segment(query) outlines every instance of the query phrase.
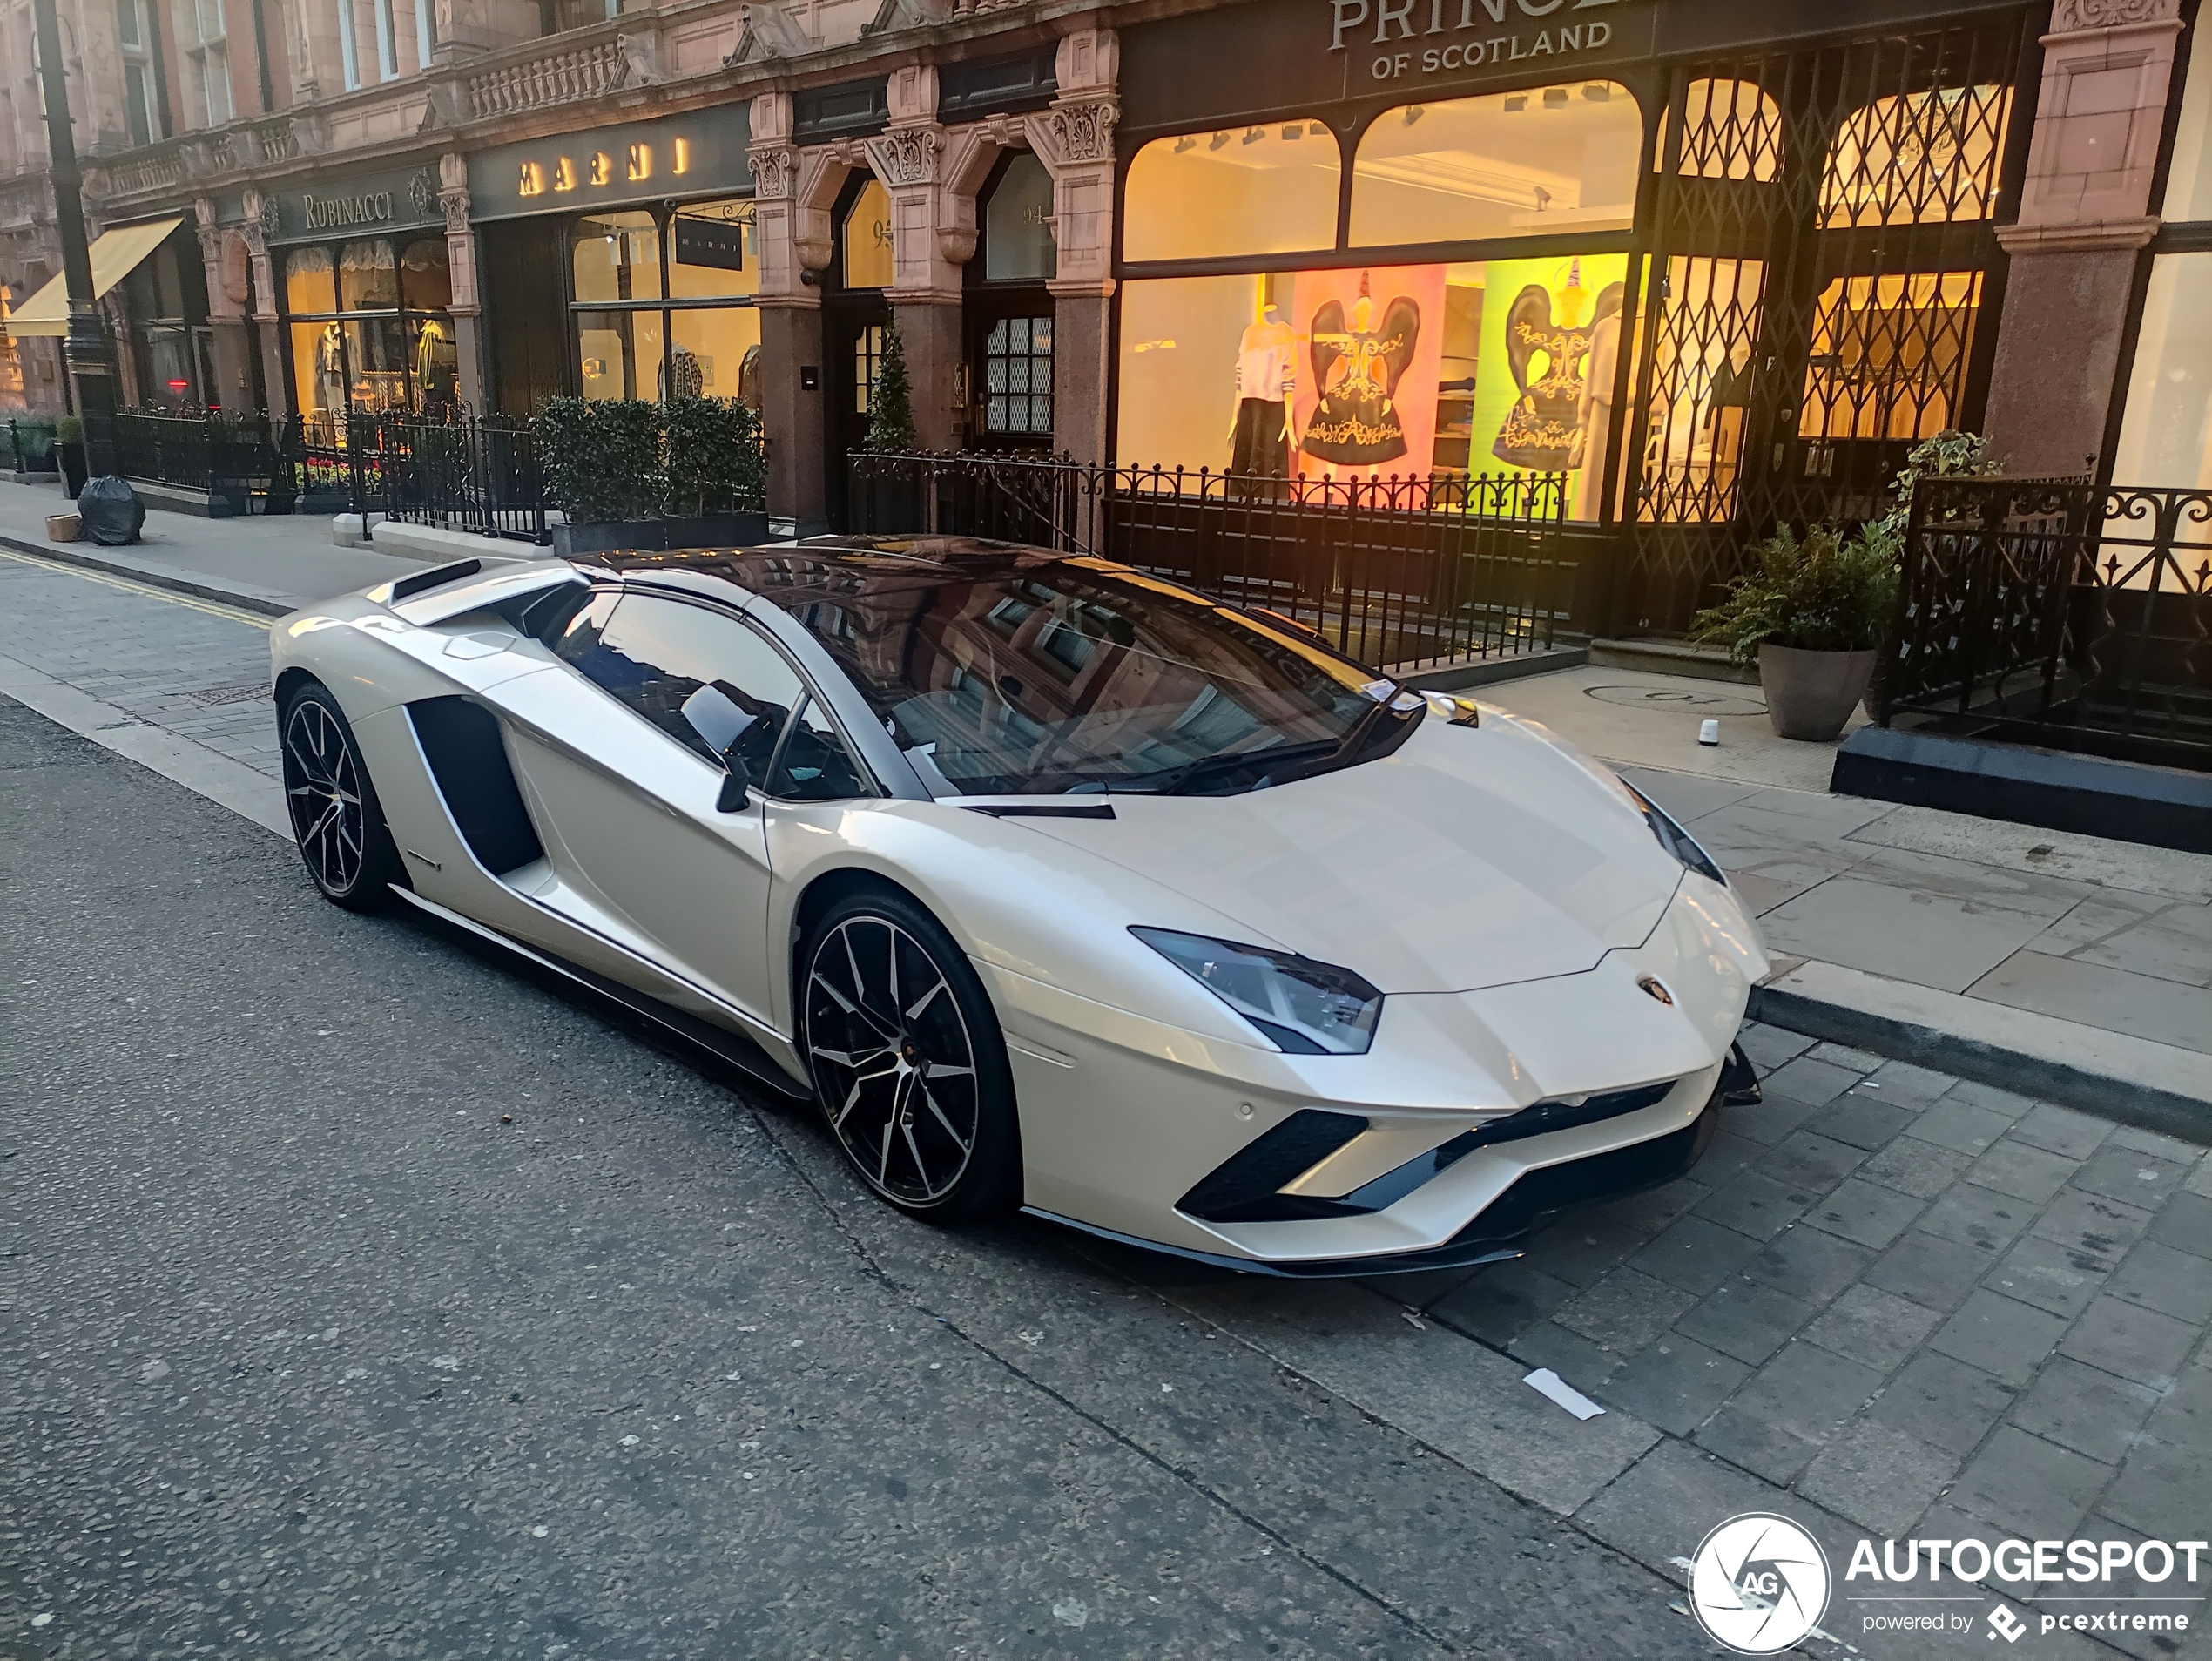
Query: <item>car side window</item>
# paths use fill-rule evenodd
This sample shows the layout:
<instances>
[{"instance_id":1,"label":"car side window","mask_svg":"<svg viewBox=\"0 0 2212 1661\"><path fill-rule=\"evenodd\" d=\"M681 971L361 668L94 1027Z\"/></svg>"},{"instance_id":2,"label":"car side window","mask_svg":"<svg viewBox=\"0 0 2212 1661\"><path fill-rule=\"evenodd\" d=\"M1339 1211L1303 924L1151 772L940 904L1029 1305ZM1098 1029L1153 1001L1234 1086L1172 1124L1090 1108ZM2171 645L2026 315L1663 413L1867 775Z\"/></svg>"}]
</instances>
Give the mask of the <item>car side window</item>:
<instances>
[{"instance_id":1,"label":"car side window","mask_svg":"<svg viewBox=\"0 0 2212 1661\"><path fill-rule=\"evenodd\" d=\"M804 691L797 674L765 639L739 618L683 601L634 593L599 595L574 616L551 645L556 655L671 737L717 766L732 753L756 782L765 776L786 720Z\"/></svg>"},{"instance_id":2,"label":"car side window","mask_svg":"<svg viewBox=\"0 0 2212 1661\"><path fill-rule=\"evenodd\" d=\"M870 793L863 781L861 773L824 708L810 697L792 723L766 793L784 800L809 801L846 800Z\"/></svg>"}]
</instances>

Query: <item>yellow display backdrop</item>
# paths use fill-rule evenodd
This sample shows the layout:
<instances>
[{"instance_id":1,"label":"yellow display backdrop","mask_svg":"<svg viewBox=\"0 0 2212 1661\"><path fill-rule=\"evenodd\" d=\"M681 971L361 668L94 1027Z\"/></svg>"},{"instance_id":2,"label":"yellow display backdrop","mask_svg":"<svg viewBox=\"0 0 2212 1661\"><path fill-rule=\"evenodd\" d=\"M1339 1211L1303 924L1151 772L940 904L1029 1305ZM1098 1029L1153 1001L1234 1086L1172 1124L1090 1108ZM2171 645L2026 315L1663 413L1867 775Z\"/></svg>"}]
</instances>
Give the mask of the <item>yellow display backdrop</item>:
<instances>
[{"instance_id":1,"label":"yellow display backdrop","mask_svg":"<svg viewBox=\"0 0 2212 1661\"><path fill-rule=\"evenodd\" d=\"M104 297L182 223L182 215L107 231L93 241L89 251L95 300ZM9 334L17 337L39 336L59 337L67 334L68 303L64 275L57 273L12 314L6 323Z\"/></svg>"}]
</instances>

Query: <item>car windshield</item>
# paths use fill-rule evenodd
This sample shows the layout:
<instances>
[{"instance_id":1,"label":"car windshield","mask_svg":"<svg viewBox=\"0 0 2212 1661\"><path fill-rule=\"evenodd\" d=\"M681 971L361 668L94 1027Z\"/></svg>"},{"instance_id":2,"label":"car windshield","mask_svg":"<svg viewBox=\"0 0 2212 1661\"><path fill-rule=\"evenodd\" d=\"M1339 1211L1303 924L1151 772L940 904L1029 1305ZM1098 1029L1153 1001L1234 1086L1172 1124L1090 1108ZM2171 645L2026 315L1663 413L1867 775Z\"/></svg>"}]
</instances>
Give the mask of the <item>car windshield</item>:
<instances>
[{"instance_id":1,"label":"car windshield","mask_svg":"<svg viewBox=\"0 0 2212 1661\"><path fill-rule=\"evenodd\" d=\"M1305 636L1104 561L997 551L960 560L848 554L838 559L761 558L745 574L747 584L801 621L839 662L933 790L958 795L1130 791L1227 794L1352 764L1393 750L1420 719L1422 700Z\"/></svg>"}]
</instances>

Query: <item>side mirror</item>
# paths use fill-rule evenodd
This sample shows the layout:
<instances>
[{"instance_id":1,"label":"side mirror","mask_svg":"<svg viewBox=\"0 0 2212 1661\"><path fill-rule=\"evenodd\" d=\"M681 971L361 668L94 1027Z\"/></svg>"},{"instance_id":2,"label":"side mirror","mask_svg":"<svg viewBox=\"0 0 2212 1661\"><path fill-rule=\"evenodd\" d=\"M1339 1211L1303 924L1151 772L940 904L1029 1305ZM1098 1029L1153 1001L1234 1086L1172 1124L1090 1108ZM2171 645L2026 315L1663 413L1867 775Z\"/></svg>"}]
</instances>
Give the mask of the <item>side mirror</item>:
<instances>
[{"instance_id":1,"label":"side mirror","mask_svg":"<svg viewBox=\"0 0 2212 1661\"><path fill-rule=\"evenodd\" d=\"M745 810L749 804L747 793L752 782L747 765L735 752L735 745L725 755L725 776L721 785L716 806L719 813L734 813Z\"/></svg>"}]
</instances>

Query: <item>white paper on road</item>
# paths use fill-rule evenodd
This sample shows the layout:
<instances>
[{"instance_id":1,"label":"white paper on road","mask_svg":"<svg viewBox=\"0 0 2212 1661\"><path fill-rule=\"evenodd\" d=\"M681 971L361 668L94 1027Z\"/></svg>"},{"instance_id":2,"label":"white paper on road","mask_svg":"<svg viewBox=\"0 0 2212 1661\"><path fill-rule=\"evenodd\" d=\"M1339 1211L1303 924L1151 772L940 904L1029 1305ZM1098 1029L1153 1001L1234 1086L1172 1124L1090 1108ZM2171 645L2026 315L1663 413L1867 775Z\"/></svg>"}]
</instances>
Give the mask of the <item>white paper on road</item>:
<instances>
[{"instance_id":1,"label":"white paper on road","mask_svg":"<svg viewBox=\"0 0 2212 1661\"><path fill-rule=\"evenodd\" d=\"M1580 1420L1586 1421L1607 1411L1604 1408L1573 1388L1548 1367L1534 1370L1525 1377L1525 1382Z\"/></svg>"}]
</instances>

